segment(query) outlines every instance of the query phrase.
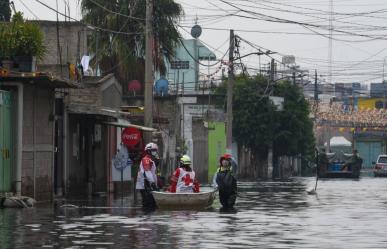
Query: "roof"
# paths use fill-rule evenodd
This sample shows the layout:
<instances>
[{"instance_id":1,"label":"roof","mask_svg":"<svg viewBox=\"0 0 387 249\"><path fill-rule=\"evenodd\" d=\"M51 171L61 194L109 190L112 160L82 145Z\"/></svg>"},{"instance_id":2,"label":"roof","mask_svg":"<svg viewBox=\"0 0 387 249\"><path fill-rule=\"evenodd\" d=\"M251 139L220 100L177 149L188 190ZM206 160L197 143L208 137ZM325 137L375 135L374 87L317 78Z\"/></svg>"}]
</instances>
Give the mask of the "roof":
<instances>
[{"instance_id":1,"label":"roof","mask_svg":"<svg viewBox=\"0 0 387 249\"><path fill-rule=\"evenodd\" d=\"M108 80L114 77L114 75L113 73L102 76L84 76L82 79L82 83L85 84L92 84L99 85L104 83Z\"/></svg>"},{"instance_id":2,"label":"roof","mask_svg":"<svg viewBox=\"0 0 387 249\"><path fill-rule=\"evenodd\" d=\"M80 104L76 103L78 104L68 104L67 107L69 113L81 114L94 115L108 116L109 117L117 118L122 115L128 115L127 113L117 110L106 107L92 105Z\"/></svg>"},{"instance_id":3,"label":"roof","mask_svg":"<svg viewBox=\"0 0 387 249\"><path fill-rule=\"evenodd\" d=\"M36 84L44 87L53 88L77 88L81 87L75 82L70 81L54 77L54 76L50 74L37 72L35 73L22 73L16 72L18 73L11 73L7 76L1 76L0 78L0 82L20 82L26 84Z\"/></svg>"}]
</instances>

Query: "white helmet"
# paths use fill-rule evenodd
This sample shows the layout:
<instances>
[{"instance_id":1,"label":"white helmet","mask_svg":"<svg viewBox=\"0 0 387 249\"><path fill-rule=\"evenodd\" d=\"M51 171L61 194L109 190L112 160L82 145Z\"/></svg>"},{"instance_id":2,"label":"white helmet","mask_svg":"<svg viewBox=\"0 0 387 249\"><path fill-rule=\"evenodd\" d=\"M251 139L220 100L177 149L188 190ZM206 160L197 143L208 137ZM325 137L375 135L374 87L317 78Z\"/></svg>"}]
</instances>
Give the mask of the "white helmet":
<instances>
[{"instance_id":1,"label":"white helmet","mask_svg":"<svg viewBox=\"0 0 387 249\"><path fill-rule=\"evenodd\" d=\"M158 151L158 147L157 144L150 142L152 143L149 143L146 145L144 150L147 151L147 150L154 151Z\"/></svg>"}]
</instances>

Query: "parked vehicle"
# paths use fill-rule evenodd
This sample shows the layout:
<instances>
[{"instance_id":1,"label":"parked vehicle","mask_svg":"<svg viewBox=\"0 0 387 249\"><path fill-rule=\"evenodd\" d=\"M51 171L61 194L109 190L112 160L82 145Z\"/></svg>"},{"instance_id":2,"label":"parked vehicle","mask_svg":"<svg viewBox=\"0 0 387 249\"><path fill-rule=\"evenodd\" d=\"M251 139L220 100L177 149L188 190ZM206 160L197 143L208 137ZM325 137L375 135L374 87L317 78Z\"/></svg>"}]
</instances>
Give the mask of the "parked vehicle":
<instances>
[{"instance_id":1,"label":"parked vehicle","mask_svg":"<svg viewBox=\"0 0 387 249\"><path fill-rule=\"evenodd\" d=\"M387 177L387 155L379 155L376 162L373 162L374 166L374 176L377 177Z\"/></svg>"},{"instance_id":2,"label":"parked vehicle","mask_svg":"<svg viewBox=\"0 0 387 249\"><path fill-rule=\"evenodd\" d=\"M321 178L359 178L360 175L360 171L362 167L362 159L360 158L353 154L345 153L342 152L338 153L325 153L326 160L320 160L318 168L318 177Z\"/></svg>"}]
</instances>

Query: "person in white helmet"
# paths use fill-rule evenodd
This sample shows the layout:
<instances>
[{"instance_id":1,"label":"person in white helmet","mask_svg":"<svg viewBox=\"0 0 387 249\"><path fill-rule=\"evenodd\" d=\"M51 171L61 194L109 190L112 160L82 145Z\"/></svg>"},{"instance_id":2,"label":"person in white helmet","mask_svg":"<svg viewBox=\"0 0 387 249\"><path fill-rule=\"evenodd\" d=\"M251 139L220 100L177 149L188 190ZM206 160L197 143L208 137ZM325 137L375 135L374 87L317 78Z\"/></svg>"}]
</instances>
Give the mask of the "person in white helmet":
<instances>
[{"instance_id":1,"label":"person in white helmet","mask_svg":"<svg viewBox=\"0 0 387 249\"><path fill-rule=\"evenodd\" d=\"M142 198L142 202L143 208L150 209L156 209L156 204L151 191L157 190L157 184L156 165L155 161L159 159L158 152L158 146L154 143L148 143L145 147L144 152L146 153L142 159L139 167L137 176L136 189L140 191Z\"/></svg>"}]
</instances>

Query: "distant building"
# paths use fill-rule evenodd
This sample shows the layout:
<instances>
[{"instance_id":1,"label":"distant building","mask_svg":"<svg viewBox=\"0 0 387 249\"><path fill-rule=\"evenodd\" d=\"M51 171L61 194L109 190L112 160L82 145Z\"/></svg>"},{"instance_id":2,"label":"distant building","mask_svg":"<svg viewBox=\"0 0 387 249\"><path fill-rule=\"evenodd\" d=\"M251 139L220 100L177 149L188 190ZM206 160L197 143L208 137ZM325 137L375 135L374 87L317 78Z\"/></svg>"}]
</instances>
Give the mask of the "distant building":
<instances>
[{"instance_id":1,"label":"distant building","mask_svg":"<svg viewBox=\"0 0 387 249\"><path fill-rule=\"evenodd\" d=\"M386 81L382 83L371 83L370 88L370 94L372 98L385 97L387 96L387 83Z\"/></svg>"},{"instance_id":2,"label":"distant building","mask_svg":"<svg viewBox=\"0 0 387 249\"><path fill-rule=\"evenodd\" d=\"M170 83L170 89L180 92L190 92L192 93L200 89L199 74L199 66L198 61L215 61L217 56L199 40L195 41L194 39L186 39L188 40L183 40L183 44L180 44L175 50L175 54L174 59L170 62L167 61L167 73L166 77Z\"/></svg>"}]
</instances>

